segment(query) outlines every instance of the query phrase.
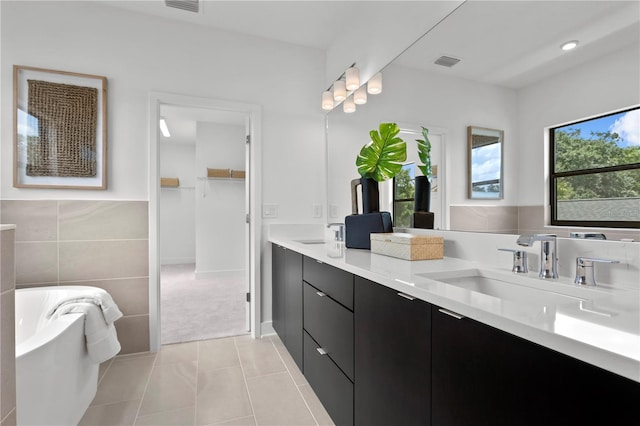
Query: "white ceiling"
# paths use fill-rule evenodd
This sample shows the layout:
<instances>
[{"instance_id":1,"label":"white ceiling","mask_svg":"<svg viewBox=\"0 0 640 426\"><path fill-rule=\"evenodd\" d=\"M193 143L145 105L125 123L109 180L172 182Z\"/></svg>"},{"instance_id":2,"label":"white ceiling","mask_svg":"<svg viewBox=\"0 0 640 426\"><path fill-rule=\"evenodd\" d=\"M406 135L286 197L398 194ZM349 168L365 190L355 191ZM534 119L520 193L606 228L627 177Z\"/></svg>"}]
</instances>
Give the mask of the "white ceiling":
<instances>
[{"instance_id":1,"label":"white ceiling","mask_svg":"<svg viewBox=\"0 0 640 426\"><path fill-rule=\"evenodd\" d=\"M398 58L394 63L425 70L517 89L554 74L614 51L640 42L640 1L486 1L470 0L459 8ZM453 56L463 60L450 69L432 63L442 55ZM579 40L579 46L571 52L563 52L559 45L570 40Z\"/></svg>"},{"instance_id":2,"label":"white ceiling","mask_svg":"<svg viewBox=\"0 0 640 426\"><path fill-rule=\"evenodd\" d=\"M345 27L354 21L362 7L375 7L375 4L385 2L357 1L254 1L238 0L232 1L210 0L202 0L200 13L195 13L165 6L164 0L138 0L124 1L104 0L103 3L132 11L215 28L299 45L326 50L338 38Z\"/></svg>"},{"instance_id":3,"label":"white ceiling","mask_svg":"<svg viewBox=\"0 0 640 426\"><path fill-rule=\"evenodd\" d=\"M517 89L586 61L640 42L640 1L585 0L551 1L501 1L469 0L394 61L396 64ZM202 1L202 10L199 14L166 7L163 0L123 1L106 0L102 3L132 11L304 46L326 50L336 43L347 28L353 30L355 25L367 25L365 17L374 15L389 5L390 1L228 1L208 0ZM195 133L188 134L187 128L195 129L195 124L180 124L180 120L190 120L177 108L168 108L164 114L176 132L175 141L180 137L195 139ZM441 54L457 57L463 60L451 69L432 64ZM573 38L580 41L578 48L568 53L559 49L560 44ZM219 122L220 116L204 117L202 112L192 112L201 119ZM393 1L394 7L410 9L410 2Z\"/></svg>"}]
</instances>

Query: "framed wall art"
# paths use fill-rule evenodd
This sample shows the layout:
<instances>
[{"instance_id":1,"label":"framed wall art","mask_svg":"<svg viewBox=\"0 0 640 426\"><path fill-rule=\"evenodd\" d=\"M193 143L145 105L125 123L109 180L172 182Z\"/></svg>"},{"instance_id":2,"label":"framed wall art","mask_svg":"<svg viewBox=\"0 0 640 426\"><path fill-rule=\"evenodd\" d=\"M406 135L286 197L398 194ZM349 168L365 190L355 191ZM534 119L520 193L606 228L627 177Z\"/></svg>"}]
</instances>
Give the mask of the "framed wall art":
<instances>
[{"instance_id":1,"label":"framed wall art","mask_svg":"<svg viewBox=\"0 0 640 426\"><path fill-rule=\"evenodd\" d=\"M14 187L23 188L105 189L107 185L106 169L107 135L107 77L14 65Z\"/></svg>"}]
</instances>

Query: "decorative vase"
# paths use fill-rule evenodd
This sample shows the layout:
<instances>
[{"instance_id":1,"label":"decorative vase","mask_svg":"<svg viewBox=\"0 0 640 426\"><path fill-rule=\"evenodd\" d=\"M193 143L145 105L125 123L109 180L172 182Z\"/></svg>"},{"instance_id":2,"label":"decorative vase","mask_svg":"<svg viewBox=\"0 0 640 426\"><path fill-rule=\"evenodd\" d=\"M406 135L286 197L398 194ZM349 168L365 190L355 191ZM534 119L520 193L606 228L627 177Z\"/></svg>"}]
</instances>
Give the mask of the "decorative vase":
<instances>
[{"instance_id":1,"label":"decorative vase","mask_svg":"<svg viewBox=\"0 0 640 426\"><path fill-rule=\"evenodd\" d=\"M371 178L361 178L360 180L362 195L363 214L378 212L380 211L379 202L379 189L378 182Z\"/></svg>"},{"instance_id":2,"label":"decorative vase","mask_svg":"<svg viewBox=\"0 0 640 426\"><path fill-rule=\"evenodd\" d=\"M431 184L429 180L426 176L415 176L415 186L414 209L415 212L430 212L430 206Z\"/></svg>"},{"instance_id":3,"label":"decorative vase","mask_svg":"<svg viewBox=\"0 0 640 426\"><path fill-rule=\"evenodd\" d=\"M416 176L415 181L414 212L411 218L411 228L434 229L434 213L430 212L430 206L431 184L428 178L424 176Z\"/></svg>"}]
</instances>

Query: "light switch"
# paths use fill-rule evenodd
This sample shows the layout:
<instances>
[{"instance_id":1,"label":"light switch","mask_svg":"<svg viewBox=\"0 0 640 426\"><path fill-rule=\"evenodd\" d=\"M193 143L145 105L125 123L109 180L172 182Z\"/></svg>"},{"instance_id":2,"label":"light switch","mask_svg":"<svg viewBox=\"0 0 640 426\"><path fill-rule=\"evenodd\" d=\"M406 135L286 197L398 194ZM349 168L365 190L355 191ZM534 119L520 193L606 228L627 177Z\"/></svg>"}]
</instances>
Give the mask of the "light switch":
<instances>
[{"instance_id":1,"label":"light switch","mask_svg":"<svg viewBox=\"0 0 640 426\"><path fill-rule=\"evenodd\" d=\"M262 214L263 218L276 218L278 215L278 205L276 204L263 204L263 209Z\"/></svg>"},{"instance_id":2,"label":"light switch","mask_svg":"<svg viewBox=\"0 0 640 426\"><path fill-rule=\"evenodd\" d=\"M338 206L336 205L330 205L329 209L330 211L330 218L337 218L338 216Z\"/></svg>"},{"instance_id":3,"label":"light switch","mask_svg":"<svg viewBox=\"0 0 640 426\"><path fill-rule=\"evenodd\" d=\"M318 204L314 204L313 207L312 217L315 218L321 218L322 216L322 205Z\"/></svg>"}]
</instances>

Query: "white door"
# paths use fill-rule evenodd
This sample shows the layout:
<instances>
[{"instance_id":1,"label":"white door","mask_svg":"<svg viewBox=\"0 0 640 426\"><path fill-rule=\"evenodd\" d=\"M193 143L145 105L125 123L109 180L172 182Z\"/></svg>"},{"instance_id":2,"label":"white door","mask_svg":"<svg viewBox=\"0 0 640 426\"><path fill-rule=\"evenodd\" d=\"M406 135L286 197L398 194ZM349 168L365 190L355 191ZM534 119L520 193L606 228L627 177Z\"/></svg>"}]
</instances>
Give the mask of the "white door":
<instances>
[{"instance_id":1,"label":"white door","mask_svg":"<svg viewBox=\"0 0 640 426\"><path fill-rule=\"evenodd\" d=\"M250 222L253 218L250 217L250 182L253 177L250 167L250 159L251 127L250 116L247 115L245 122L245 133L246 137L245 152L245 169L246 173L245 180L245 215L246 219L245 228L245 240L246 244L245 249L245 285L247 297L246 299L245 314L245 323L247 331L251 331L251 298L254 296L251 294L250 265L251 256L250 255L251 245Z\"/></svg>"}]
</instances>

